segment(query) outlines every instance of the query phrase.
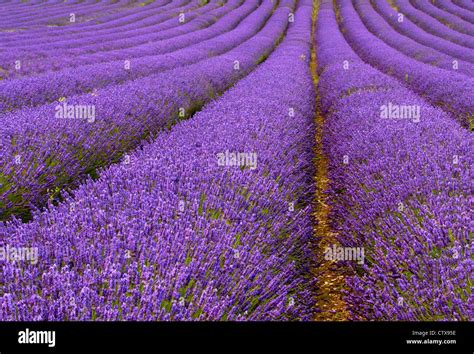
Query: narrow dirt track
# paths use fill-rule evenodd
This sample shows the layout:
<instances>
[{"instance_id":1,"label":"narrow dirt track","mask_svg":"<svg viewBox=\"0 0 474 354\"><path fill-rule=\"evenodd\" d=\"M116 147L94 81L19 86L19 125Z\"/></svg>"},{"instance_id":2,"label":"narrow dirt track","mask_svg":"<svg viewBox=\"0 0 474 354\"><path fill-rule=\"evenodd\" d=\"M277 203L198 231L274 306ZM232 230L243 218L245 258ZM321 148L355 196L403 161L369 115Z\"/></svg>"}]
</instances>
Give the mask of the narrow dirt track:
<instances>
[{"instance_id":1,"label":"narrow dirt track","mask_svg":"<svg viewBox=\"0 0 474 354\"><path fill-rule=\"evenodd\" d=\"M326 192L329 186L328 171L328 162L323 149L323 136L325 119L320 110L320 100L318 92L316 90L317 96L316 120L315 145L315 156L314 160L316 173L315 178L316 191L314 216L316 220L314 232L318 241L315 251L315 256L318 261L318 268L313 271L317 278L316 301L316 305L319 309L314 318L315 321L346 321L350 319L350 315L343 297L343 291L347 289L345 281L345 270L335 261L324 259L324 253L325 249L339 244L336 237L338 235L331 229L329 217L330 209ZM318 1L315 0L313 14L313 43L311 57L311 70L315 87L317 88L318 83L317 64L314 37L318 8Z\"/></svg>"}]
</instances>

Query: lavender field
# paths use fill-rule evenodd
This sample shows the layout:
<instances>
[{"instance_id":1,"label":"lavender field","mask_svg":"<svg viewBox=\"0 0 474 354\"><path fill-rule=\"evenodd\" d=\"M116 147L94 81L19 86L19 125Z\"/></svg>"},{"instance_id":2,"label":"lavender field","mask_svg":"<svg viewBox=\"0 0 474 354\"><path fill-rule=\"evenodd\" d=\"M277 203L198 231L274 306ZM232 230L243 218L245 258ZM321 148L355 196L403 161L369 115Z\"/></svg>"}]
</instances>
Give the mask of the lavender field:
<instances>
[{"instance_id":1,"label":"lavender field","mask_svg":"<svg viewBox=\"0 0 474 354\"><path fill-rule=\"evenodd\" d=\"M474 321L474 3L469 0L1 0L0 13L0 321Z\"/></svg>"}]
</instances>

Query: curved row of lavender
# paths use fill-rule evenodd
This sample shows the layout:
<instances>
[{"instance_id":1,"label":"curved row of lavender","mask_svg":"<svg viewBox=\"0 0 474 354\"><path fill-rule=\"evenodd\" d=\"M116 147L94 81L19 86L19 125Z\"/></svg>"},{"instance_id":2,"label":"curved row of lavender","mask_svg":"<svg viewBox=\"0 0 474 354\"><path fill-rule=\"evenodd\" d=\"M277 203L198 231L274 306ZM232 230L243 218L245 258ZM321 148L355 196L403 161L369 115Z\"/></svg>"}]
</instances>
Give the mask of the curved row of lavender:
<instances>
[{"instance_id":1,"label":"curved row of lavender","mask_svg":"<svg viewBox=\"0 0 474 354\"><path fill-rule=\"evenodd\" d=\"M67 37L59 41L54 41L53 48L49 48L43 44L37 49L18 48L12 47L6 50L4 54L0 56L0 64L4 69L4 76L13 78L53 70L83 65L121 58L123 60L135 57L134 45L140 44L144 47L148 47L152 43L185 33L189 33L192 28L182 28L188 23L196 19L203 12L218 8L217 0L206 4L205 8L198 7L198 2L189 4L182 12L187 20L185 24L180 23L180 10L174 9L159 14L155 17L152 25L148 25L141 34L131 35L129 32L125 33L113 34L101 40L97 39L71 40ZM207 23L193 23L195 30L204 27ZM19 59L22 64L19 70L15 65ZM129 29L133 30L135 25L131 24ZM82 48L79 43L83 43Z\"/></svg>"},{"instance_id":2,"label":"curved row of lavender","mask_svg":"<svg viewBox=\"0 0 474 354\"><path fill-rule=\"evenodd\" d=\"M223 7L202 16L204 21L210 18L215 18L207 27L198 31L173 37L158 44L149 45L148 49L157 53L153 55L144 55L138 48L134 48L137 54L142 56L128 60L129 68L125 69L125 60L119 60L91 65L84 65L77 68L70 68L44 74L4 82L0 84L0 88L3 92L0 96L0 112L8 112L26 106L33 106L53 102L60 98L93 91L111 85L116 85L177 67L194 63L214 55L219 55L234 47L236 43L243 42L256 33L259 28L270 15L272 11L273 5L267 2L257 9L260 0L250 0L235 10L235 8L242 0L232 0L228 3L234 5L229 8Z\"/></svg>"},{"instance_id":3,"label":"curved row of lavender","mask_svg":"<svg viewBox=\"0 0 474 354\"><path fill-rule=\"evenodd\" d=\"M430 1L420 0L410 0L413 6L429 15L437 20L447 27L451 28L461 33L472 36L474 35L474 27L471 23L464 20L458 17L440 9L434 5Z\"/></svg>"},{"instance_id":4,"label":"curved row of lavender","mask_svg":"<svg viewBox=\"0 0 474 354\"><path fill-rule=\"evenodd\" d=\"M424 30L437 36L451 41L465 47L474 49L474 39L472 36L458 32L444 25L435 19L423 12L413 7L408 0L392 0L395 6L399 12L406 16Z\"/></svg>"},{"instance_id":5,"label":"curved row of lavender","mask_svg":"<svg viewBox=\"0 0 474 354\"><path fill-rule=\"evenodd\" d=\"M30 16L24 16L24 13L19 13L18 16L8 17L4 19L2 26L7 26L9 25L16 28L18 27L22 28L30 26L48 25L46 24L64 25L69 19L69 13L66 12L69 8L66 3L61 6L51 10L44 14L36 12L32 12ZM79 4L73 9L76 11L78 16L86 17L93 16L96 12L100 12L105 10L111 6L110 1L100 2L93 4ZM118 6L123 6L131 1L121 0Z\"/></svg>"},{"instance_id":6,"label":"curved row of lavender","mask_svg":"<svg viewBox=\"0 0 474 354\"><path fill-rule=\"evenodd\" d=\"M420 44L400 34L392 28L389 24L385 22L384 18L376 12L368 1L364 0L354 0L354 6L359 16L368 30L394 49L418 61L437 67L441 68L454 73L461 73L474 78L474 64L460 60L459 58L447 56L429 47Z\"/></svg>"},{"instance_id":7,"label":"curved row of lavender","mask_svg":"<svg viewBox=\"0 0 474 354\"><path fill-rule=\"evenodd\" d=\"M262 65L216 101L190 119L175 126L171 132L159 135L155 142L132 154L129 165L115 165L103 172L97 181L88 181L62 204L36 216L32 223L26 224L15 222L2 226L0 232L13 245L29 244L40 248L40 260L37 265L7 263L0 274L0 320L227 320L311 319L315 309L311 289L313 282L308 276L312 260L311 242L312 234L310 202L312 198L312 137L315 94L309 69L312 1L300 1L287 35L274 53ZM255 163L238 166L219 163L219 154L229 152L256 154Z\"/></svg>"},{"instance_id":8,"label":"curved row of lavender","mask_svg":"<svg viewBox=\"0 0 474 354\"><path fill-rule=\"evenodd\" d=\"M33 108L26 108L10 114L1 115L2 122L0 137L0 170L1 188L0 219L5 219L14 214L27 219L32 206L41 206L50 198L54 198L55 189L79 184L86 174L95 174L96 169L118 161L125 152L136 147L141 141L172 125L176 121L191 115L205 104L224 91L255 68L274 48L284 34L290 19L291 1L282 1L262 28L262 18L252 18L252 22L238 28L237 32L225 38L233 49L221 55L204 60L195 64L177 68L119 85L110 86L96 92L71 97L64 101ZM86 107L81 118L75 114L69 115L70 107ZM238 32L245 32L244 38L248 36L248 28L255 34L243 43L233 43L242 39ZM271 0L266 0L270 6L275 5Z\"/></svg>"},{"instance_id":9,"label":"curved row of lavender","mask_svg":"<svg viewBox=\"0 0 474 354\"><path fill-rule=\"evenodd\" d=\"M474 79L458 73L437 68L420 62L399 52L380 40L365 27L351 1L336 0L340 13L340 25L344 30L344 36L357 53L365 62L397 78L412 90L421 95L432 104L439 106L452 115L462 126L472 129L474 125ZM379 17L372 20L383 22L385 21Z\"/></svg>"},{"instance_id":10,"label":"curved row of lavender","mask_svg":"<svg viewBox=\"0 0 474 354\"><path fill-rule=\"evenodd\" d=\"M12 1L11 3L3 2L0 5L2 10L4 14L0 20L0 23L7 23L11 22L11 19L18 19L18 23L35 17L39 17L41 14L36 10L45 9L52 11L59 8L64 8L66 4L53 4L52 2L48 1L41 4L33 2L26 3L22 2L22 3ZM77 0L71 2L71 8L77 8ZM28 10L32 9L32 12L28 12ZM43 16L48 16L47 14L43 14ZM19 16L22 14L23 12L23 16Z\"/></svg>"},{"instance_id":11,"label":"curved row of lavender","mask_svg":"<svg viewBox=\"0 0 474 354\"><path fill-rule=\"evenodd\" d=\"M98 36L116 33L122 33L133 30L132 24L136 24L138 29L146 26L153 25L153 19L157 16L179 10L180 6L189 8L189 5L195 5L199 4L197 1L187 0L173 2L166 0L157 0L146 6L136 6L129 8L128 7L107 16L102 12L98 13L103 16L96 21L93 19L83 22L72 22L67 25L58 27L52 26L48 26L44 30L44 26L27 28L28 31L14 31L5 36L9 43L17 43L21 46L34 45L36 40L39 43L47 43L52 39L61 39L65 37L69 37L74 40L82 38L88 38L93 40L95 32ZM65 14L69 15L75 10L64 10Z\"/></svg>"},{"instance_id":12,"label":"curved row of lavender","mask_svg":"<svg viewBox=\"0 0 474 354\"><path fill-rule=\"evenodd\" d=\"M16 29L22 29L26 28L33 31L32 34L36 35L40 33L40 26L34 22L35 19L39 20L44 19L48 20L52 17L57 15L57 9L64 15L67 11L80 9L85 5L92 3L90 2L71 1L54 5L51 2L34 4L30 1L26 4L14 4L8 9L4 7L5 15L0 22L3 26L6 23L14 24L13 21L17 24ZM102 18L106 19L117 15L117 11L126 14L132 12L142 5L138 2L123 0L114 1L112 0L100 1L100 3L104 7L93 15L100 15L87 18L91 21L79 23L85 28L101 22ZM31 25L24 27L18 25L30 20L33 20ZM55 28L55 26L50 26L46 23L47 28L52 28L55 30L71 30L66 28ZM156 0L162 4L169 3L169 0ZM49 31L44 34L51 34ZM99 4L99 1L94 4ZM16 33L21 35L21 32Z\"/></svg>"},{"instance_id":13,"label":"curved row of lavender","mask_svg":"<svg viewBox=\"0 0 474 354\"><path fill-rule=\"evenodd\" d=\"M468 50L462 46L426 32L415 24L409 18L404 16L401 21L399 18L399 13L389 5L391 4L384 1L378 1L372 0L371 3L375 10L396 30L405 36L410 38L424 45L432 48L449 55L455 59L467 61L474 64L474 51Z\"/></svg>"},{"instance_id":14,"label":"curved row of lavender","mask_svg":"<svg viewBox=\"0 0 474 354\"><path fill-rule=\"evenodd\" d=\"M191 13L184 24L176 25L179 21L179 15L174 16L163 24L166 28L163 28L156 33L140 36L142 40L130 39L122 39L111 42L112 48L108 44L103 46L91 45L87 55L78 55L72 50L62 56L50 58L46 60L31 60L27 68L28 72L40 73L50 70L60 70L66 68L72 69L78 67L92 64L103 63L118 60L122 60L122 65L125 60L130 61L134 59L149 55L154 55L166 52L168 47L179 49L181 36L190 36L194 32L200 31L212 24L231 9L236 7L239 0L232 0L227 5L215 9L215 16L208 16L207 12L203 15L197 17L199 9ZM23 69L21 73L27 72ZM175 40L177 43L173 44Z\"/></svg>"},{"instance_id":15,"label":"curved row of lavender","mask_svg":"<svg viewBox=\"0 0 474 354\"><path fill-rule=\"evenodd\" d=\"M471 0L453 0L453 3L457 5L461 8L463 9L467 9L474 12L474 2L473 4Z\"/></svg>"},{"instance_id":16,"label":"curved row of lavender","mask_svg":"<svg viewBox=\"0 0 474 354\"><path fill-rule=\"evenodd\" d=\"M87 47L83 47L79 51L87 50L87 56L80 60L76 49L71 49L62 56L48 61L48 67L74 67L116 60L130 60L147 55L155 55L163 52L162 45L173 41L184 35L190 35L194 32L199 31L216 22L225 14L230 10L242 5L245 1L240 0L227 1L223 6L218 5L219 1L215 3L209 3L208 7L196 9L178 13L159 25L151 30L149 34L143 34L129 38L123 35L118 35L119 40L114 40L106 43L102 43L98 46L93 44ZM33 64L35 67L42 62ZM215 16L208 16L212 12ZM177 44L175 48L180 48ZM180 22L181 18L184 22Z\"/></svg>"},{"instance_id":17,"label":"curved row of lavender","mask_svg":"<svg viewBox=\"0 0 474 354\"><path fill-rule=\"evenodd\" d=\"M28 31L12 31L0 33L1 36L12 41L28 42L32 39L58 38L66 35L78 37L83 32L87 37L95 32L99 33L110 33L114 28L118 32L122 32L127 25L135 21L139 23L148 17L156 13L156 9L160 7L165 10L165 5L169 4L171 0L156 0L151 3L134 3L135 6L129 7L115 12L108 15L101 12L102 17L85 22L77 23L72 26L49 26L45 28L28 28ZM19 13L24 15L24 10L20 10ZM143 9L147 10L145 13Z\"/></svg>"},{"instance_id":18,"label":"curved row of lavender","mask_svg":"<svg viewBox=\"0 0 474 354\"><path fill-rule=\"evenodd\" d=\"M113 32L101 35L100 34L81 37L76 39L73 35L61 35L60 38L45 38L46 43L36 43L24 45L19 44L9 45L12 49L10 56L15 56L17 52L31 60L40 55L45 56L55 56L66 57L73 54L92 53L102 50L101 44L104 51L109 48L114 49L114 44L119 50L125 38L131 40L136 39L139 43L144 43L144 35L154 36L156 32L184 25L178 21L179 9L174 7L165 12L155 11L157 13L150 20L156 20L151 23L142 25L131 23L126 25L126 31L118 33ZM216 2L210 2L203 7L198 6L198 2L192 2L183 8L183 14L190 15L194 18L197 17L196 12L217 7Z\"/></svg>"},{"instance_id":19,"label":"curved row of lavender","mask_svg":"<svg viewBox=\"0 0 474 354\"><path fill-rule=\"evenodd\" d=\"M156 32L166 29L176 27L182 27L182 23L178 22L178 15L181 13L185 15L186 22L195 19L198 15L216 8L220 6L220 2L216 0L209 1L204 4L196 0L197 1L179 1L167 6L167 11L164 11L164 7L160 7L154 11L147 11L154 15L147 17L145 21L136 21L125 26L125 32L116 32L110 30L103 34L93 32L88 36L82 36L78 38L68 35L62 35L60 39L52 41L48 38L45 39L46 43L39 43L34 40L28 44L19 44L15 40L14 48L18 51L23 51L33 57L33 54L41 53L47 53L53 50L62 49L61 56L65 55L63 52L74 54L84 53L103 50L102 48L97 48L97 44L104 44L103 51L108 49L108 46L113 48L113 44L118 43L125 38L128 40L135 40L139 43L144 43L144 35L152 36Z\"/></svg>"},{"instance_id":20,"label":"curved row of lavender","mask_svg":"<svg viewBox=\"0 0 474 354\"><path fill-rule=\"evenodd\" d=\"M474 227L473 213L469 213L473 193L472 170L474 159L474 141L472 135L439 109L434 108L408 90L396 80L376 70L362 61L352 49L340 33L331 1L326 0L320 6L316 32L318 71L320 75L318 86L322 110L326 116L324 150L329 158L331 220L340 242L345 247L359 247L365 249L365 260L363 264L347 261L347 265L353 268L355 274L347 280L351 291L345 296L354 320L474 320L473 297L470 280L473 270L472 234ZM419 119L392 119L381 115L381 108L390 105L411 105L420 108Z\"/></svg>"},{"instance_id":21,"label":"curved row of lavender","mask_svg":"<svg viewBox=\"0 0 474 354\"><path fill-rule=\"evenodd\" d=\"M6 12L4 17L2 15L2 23L7 25L16 22L17 25L25 25L29 24L32 20L37 19L38 22L34 22L34 24L38 24L44 22L46 18L51 17L55 17L59 14L64 14L68 4L62 4L48 9L49 10L46 14L42 14L35 11L33 12L27 12L22 15L18 8L12 12ZM99 10L103 10L103 7L98 7L96 3L91 3L86 1L85 3L78 4L72 4L71 8L79 9L85 13L85 12L92 7L96 8ZM35 10L34 8L31 10Z\"/></svg>"},{"instance_id":22,"label":"curved row of lavender","mask_svg":"<svg viewBox=\"0 0 474 354\"><path fill-rule=\"evenodd\" d=\"M159 22L166 14L170 15L181 10L194 9L205 6L209 1L203 2L184 0L185 1L165 2L154 2L145 8L138 6L136 11L128 11L125 9L113 16L105 16L101 17L101 24L96 25L91 21L79 23L76 22L59 28L47 27L56 29L54 31L46 32L34 32L28 37L24 36L22 32L14 32L8 42L14 44L19 47L36 47L40 44L52 45L51 39L62 40L66 38L73 40L84 39L95 41L96 36L101 37L108 35L121 33L123 35L130 31L139 32L144 29ZM77 42L80 44L85 41Z\"/></svg>"},{"instance_id":23,"label":"curved row of lavender","mask_svg":"<svg viewBox=\"0 0 474 354\"><path fill-rule=\"evenodd\" d=\"M437 0L433 2L433 4L438 7L442 10L444 10L454 15L459 17L464 20L469 22L474 25L474 14L464 10L464 9L460 8L448 0Z\"/></svg>"}]
</instances>

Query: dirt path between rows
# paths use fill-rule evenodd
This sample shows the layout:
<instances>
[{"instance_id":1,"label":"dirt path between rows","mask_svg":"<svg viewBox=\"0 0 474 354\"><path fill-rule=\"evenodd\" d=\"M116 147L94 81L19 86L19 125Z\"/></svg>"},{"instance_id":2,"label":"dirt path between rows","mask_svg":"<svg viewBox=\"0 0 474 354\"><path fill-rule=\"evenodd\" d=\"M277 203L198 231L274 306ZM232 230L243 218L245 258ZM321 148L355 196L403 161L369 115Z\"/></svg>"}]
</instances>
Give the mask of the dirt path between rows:
<instances>
[{"instance_id":1,"label":"dirt path between rows","mask_svg":"<svg viewBox=\"0 0 474 354\"><path fill-rule=\"evenodd\" d=\"M320 110L320 101L319 94L316 90L317 96L317 105L315 118L316 122L315 142L315 156L314 160L316 173L315 178L316 191L315 200L315 209L314 216L316 220L314 232L318 243L315 250L315 255L318 266L314 273L317 278L316 297L316 306L319 310L314 317L314 321L346 321L350 319L350 315L343 297L343 291L348 289L345 282L345 270L335 261L325 259L324 254L325 249L339 244L336 238L337 234L331 229L329 214L331 209L328 203L328 197L326 193L329 187L328 170L328 161L323 149L323 138L325 119ZM312 33L313 43L311 57L311 70L315 87L317 88L318 81L317 66L317 62L314 37L318 8L318 1L316 0L313 11L313 29Z\"/></svg>"}]
</instances>

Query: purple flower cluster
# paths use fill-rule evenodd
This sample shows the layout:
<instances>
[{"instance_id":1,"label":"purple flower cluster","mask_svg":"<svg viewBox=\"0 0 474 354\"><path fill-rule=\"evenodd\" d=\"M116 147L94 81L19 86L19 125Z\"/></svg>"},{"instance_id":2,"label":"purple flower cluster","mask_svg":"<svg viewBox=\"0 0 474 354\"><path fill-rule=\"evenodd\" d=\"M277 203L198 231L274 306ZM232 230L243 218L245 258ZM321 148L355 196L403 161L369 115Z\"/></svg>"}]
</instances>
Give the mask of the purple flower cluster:
<instances>
[{"instance_id":1,"label":"purple flower cluster","mask_svg":"<svg viewBox=\"0 0 474 354\"><path fill-rule=\"evenodd\" d=\"M117 164L103 171L97 181L88 180L63 203L35 216L30 224L13 221L0 227L0 233L11 245L26 244L40 248L40 259L36 267L26 263L7 263L0 274L0 320L277 320L311 319L315 308L311 290L314 280L310 278L312 229L311 220L312 180L313 172L311 159L315 94L309 69L312 1L300 1L284 40L265 62L216 101L209 104L192 118L177 125L170 132L158 135L155 141L130 155L129 164ZM219 155L231 153L255 154L255 165L219 164ZM280 2L279 12L287 19L293 1ZM265 35L274 43L271 33L280 34L274 27Z\"/></svg>"},{"instance_id":2,"label":"purple flower cluster","mask_svg":"<svg viewBox=\"0 0 474 354\"><path fill-rule=\"evenodd\" d=\"M347 266L353 269L354 275L348 278L349 291L346 297L353 319L378 320L470 320L474 319L472 285L473 261L472 237L474 228L474 216L469 212L473 201L472 168L474 161L474 141L469 132L458 125L443 111L433 107L392 78L376 70L358 58L339 30L332 2L328 0L321 3L317 23L316 36L319 79L318 88L322 110L326 116L324 131L324 150L329 158L331 220L340 242L344 247L359 247L365 250L364 264L346 261ZM419 107L419 120L391 119L381 116L381 108L389 104ZM347 25L345 35L354 28L353 12L342 11L347 2L341 2L341 12L337 14ZM387 62L392 54L385 53Z\"/></svg>"}]
</instances>

